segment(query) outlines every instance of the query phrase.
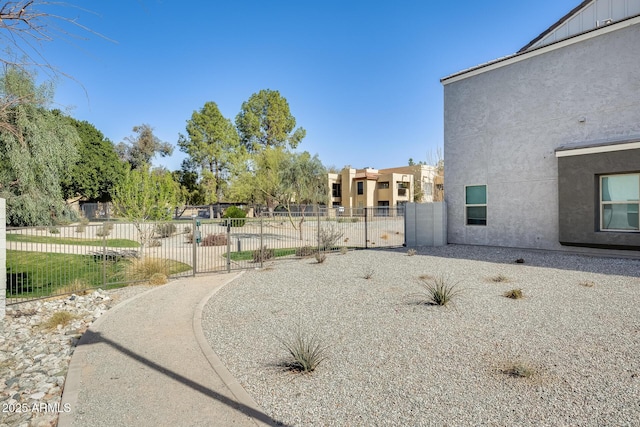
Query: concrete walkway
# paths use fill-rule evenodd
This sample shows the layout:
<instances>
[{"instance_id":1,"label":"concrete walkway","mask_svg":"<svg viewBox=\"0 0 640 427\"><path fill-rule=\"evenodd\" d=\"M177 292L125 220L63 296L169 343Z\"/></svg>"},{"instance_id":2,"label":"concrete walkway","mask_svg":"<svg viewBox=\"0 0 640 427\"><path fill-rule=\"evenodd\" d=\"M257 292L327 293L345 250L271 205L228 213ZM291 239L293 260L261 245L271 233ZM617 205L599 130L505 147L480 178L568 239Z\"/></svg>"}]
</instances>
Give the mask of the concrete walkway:
<instances>
[{"instance_id":1,"label":"concrete walkway","mask_svg":"<svg viewBox=\"0 0 640 427\"><path fill-rule=\"evenodd\" d=\"M58 426L240 426L277 425L257 405L223 365L207 343L201 327L202 308L216 291L240 274L236 273L183 278L141 294L114 307L95 322L83 336L73 355L66 381L62 402L70 407L70 412L60 414Z\"/></svg>"}]
</instances>

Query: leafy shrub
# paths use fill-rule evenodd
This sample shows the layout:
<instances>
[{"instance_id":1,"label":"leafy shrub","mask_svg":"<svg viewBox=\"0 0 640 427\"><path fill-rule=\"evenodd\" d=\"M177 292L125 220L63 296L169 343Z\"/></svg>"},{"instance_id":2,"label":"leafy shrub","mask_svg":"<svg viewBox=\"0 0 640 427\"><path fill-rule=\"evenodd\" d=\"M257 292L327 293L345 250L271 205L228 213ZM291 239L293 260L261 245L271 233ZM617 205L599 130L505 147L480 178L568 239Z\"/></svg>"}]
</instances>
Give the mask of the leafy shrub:
<instances>
[{"instance_id":1,"label":"leafy shrub","mask_svg":"<svg viewBox=\"0 0 640 427\"><path fill-rule=\"evenodd\" d=\"M413 256L417 254L417 250L413 249L409 249L407 252L408 257L409 256Z\"/></svg>"},{"instance_id":2,"label":"leafy shrub","mask_svg":"<svg viewBox=\"0 0 640 427\"><path fill-rule=\"evenodd\" d=\"M103 226L98 227L96 230L96 236L100 237L104 237L109 236L114 227L112 223L104 223Z\"/></svg>"},{"instance_id":3,"label":"leafy shrub","mask_svg":"<svg viewBox=\"0 0 640 427\"><path fill-rule=\"evenodd\" d=\"M421 301L422 304L443 306L447 306L454 299L460 295L461 291L458 287L457 283L451 283L443 276L441 276L436 278L423 280L423 286L424 292L420 295L422 296Z\"/></svg>"},{"instance_id":4,"label":"leafy shrub","mask_svg":"<svg viewBox=\"0 0 640 427\"><path fill-rule=\"evenodd\" d=\"M318 245L321 250L332 250L336 246L338 241L343 237L343 233L338 230L334 224L330 224L320 228L318 235Z\"/></svg>"},{"instance_id":5,"label":"leafy shrub","mask_svg":"<svg viewBox=\"0 0 640 427\"><path fill-rule=\"evenodd\" d=\"M54 234L59 234L60 232L60 230L59 229L55 227L51 227L50 229L49 227L49 233Z\"/></svg>"},{"instance_id":6,"label":"leafy shrub","mask_svg":"<svg viewBox=\"0 0 640 427\"><path fill-rule=\"evenodd\" d=\"M298 326L292 339L286 340L279 339L288 352L291 359L284 364L287 368L293 371L307 373L314 371L326 357L327 346L323 345L322 341L314 334L307 334Z\"/></svg>"},{"instance_id":7,"label":"leafy shrub","mask_svg":"<svg viewBox=\"0 0 640 427\"><path fill-rule=\"evenodd\" d=\"M203 246L222 246L227 245L227 238L226 234L222 233L217 233L219 234L210 234L206 236L202 239L201 244Z\"/></svg>"},{"instance_id":8,"label":"leafy shrub","mask_svg":"<svg viewBox=\"0 0 640 427\"><path fill-rule=\"evenodd\" d=\"M338 223L342 223L349 222L354 223L359 221L359 218L357 217L339 217L337 221Z\"/></svg>"},{"instance_id":9,"label":"leafy shrub","mask_svg":"<svg viewBox=\"0 0 640 427\"><path fill-rule=\"evenodd\" d=\"M161 274L167 277L170 275L170 269L166 260L162 259L146 257L142 259L135 259L126 267L126 278L133 280L149 280L156 274Z\"/></svg>"},{"instance_id":10,"label":"leafy shrub","mask_svg":"<svg viewBox=\"0 0 640 427\"><path fill-rule=\"evenodd\" d=\"M240 208L233 206L228 207L223 216L225 219L222 224L226 226L229 225L232 227L241 227L245 225L246 212Z\"/></svg>"},{"instance_id":11,"label":"leafy shrub","mask_svg":"<svg viewBox=\"0 0 640 427\"><path fill-rule=\"evenodd\" d=\"M262 262L271 259L275 257L275 250L267 247L263 245L263 248L259 249L253 251L252 255L253 259L253 262Z\"/></svg>"},{"instance_id":12,"label":"leafy shrub","mask_svg":"<svg viewBox=\"0 0 640 427\"><path fill-rule=\"evenodd\" d=\"M317 252L317 248L315 248L311 246L303 246L301 247L297 247L296 250L295 255L299 257L308 257L313 255Z\"/></svg>"},{"instance_id":13,"label":"leafy shrub","mask_svg":"<svg viewBox=\"0 0 640 427\"><path fill-rule=\"evenodd\" d=\"M523 293L521 289L511 289L513 290L506 291L503 295L508 298L513 299L519 299L523 298Z\"/></svg>"},{"instance_id":14,"label":"leafy shrub","mask_svg":"<svg viewBox=\"0 0 640 427\"><path fill-rule=\"evenodd\" d=\"M317 263L321 264L322 263L326 260L326 254L323 252L318 252L315 254L315 258L317 262Z\"/></svg>"},{"instance_id":15,"label":"leafy shrub","mask_svg":"<svg viewBox=\"0 0 640 427\"><path fill-rule=\"evenodd\" d=\"M161 238L166 238L171 236L176 233L177 229L176 225L172 223L163 223L161 224L157 224L155 229L155 233Z\"/></svg>"},{"instance_id":16,"label":"leafy shrub","mask_svg":"<svg viewBox=\"0 0 640 427\"><path fill-rule=\"evenodd\" d=\"M82 233L86 231L86 225L81 223L82 224L78 224L75 229L76 233Z\"/></svg>"}]
</instances>

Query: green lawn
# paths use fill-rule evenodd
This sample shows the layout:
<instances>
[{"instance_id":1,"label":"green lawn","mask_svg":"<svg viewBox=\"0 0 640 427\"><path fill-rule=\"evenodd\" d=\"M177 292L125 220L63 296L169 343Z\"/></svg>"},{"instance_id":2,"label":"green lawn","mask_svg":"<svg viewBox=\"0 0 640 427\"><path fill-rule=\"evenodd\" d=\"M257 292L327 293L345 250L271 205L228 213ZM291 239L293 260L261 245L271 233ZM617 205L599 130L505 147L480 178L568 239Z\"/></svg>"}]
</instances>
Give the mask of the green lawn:
<instances>
[{"instance_id":1,"label":"green lawn","mask_svg":"<svg viewBox=\"0 0 640 427\"><path fill-rule=\"evenodd\" d=\"M41 236L7 233L6 238L7 242L43 243L50 244L58 244L84 246L103 246L103 239L64 238L60 237ZM135 241L127 239L116 239L106 238L106 247L131 248L140 247L139 243Z\"/></svg>"},{"instance_id":2,"label":"green lawn","mask_svg":"<svg viewBox=\"0 0 640 427\"><path fill-rule=\"evenodd\" d=\"M248 251L232 252L230 256L231 260L236 261L249 261L253 260L253 254L254 250L246 250ZM295 255L296 251L296 248L284 248L280 249L274 249L275 257L280 257L292 255ZM226 253L222 256L226 258L227 254Z\"/></svg>"},{"instance_id":3,"label":"green lawn","mask_svg":"<svg viewBox=\"0 0 640 427\"><path fill-rule=\"evenodd\" d=\"M61 289L75 283L87 288L103 287L103 263L99 256L49 253L7 250L6 270L7 282L7 298L14 297L39 297L59 294ZM117 261L109 261L105 264L107 281L110 285L104 287L113 287L117 283L127 282L126 271L132 261L125 259ZM172 260L167 260L171 275L190 270L192 266Z\"/></svg>"}]
</instances>

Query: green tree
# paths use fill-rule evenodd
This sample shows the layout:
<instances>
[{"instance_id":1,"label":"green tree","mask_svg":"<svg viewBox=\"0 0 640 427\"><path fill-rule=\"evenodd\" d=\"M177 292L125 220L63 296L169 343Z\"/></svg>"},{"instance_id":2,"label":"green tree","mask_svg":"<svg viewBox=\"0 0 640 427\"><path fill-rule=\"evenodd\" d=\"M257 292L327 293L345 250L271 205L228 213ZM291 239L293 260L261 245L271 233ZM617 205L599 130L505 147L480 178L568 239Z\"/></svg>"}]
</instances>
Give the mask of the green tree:
<instances>
[{"instance_id":1,"label":"green tree","mask_svg":"<svg viewBox=\"0 0 640 427\"><path fill-rule=\"evenodd\" d=\"M282 183L282 170L288 162L288 157L290 153L281 147L267 147L262 152L252 154L244 170L236 174L231 186L231 195L234 199L254 203L263 204L267 206L269 212L273 213L274 209L280 202L287 190Z\"/></svg>"},{"instance_id":2,"label":"green tree","mask_svg":"<svg viewBox=\"0 0 640 427\"><path fill-rule=\"evenodd\" d=\"M136 169L144 166L150 164L152 159L158 154L162 157L168 156L172 154L173 148L171 144L160 140L153 132L153 128L148 123L133 127L134 135L127 137L116 146L116 151L121 159L129 163L132 169Z\"/></svg>"},{"instance_id":3,"label":"green tree","mask_svg":"<svg viewBox=\"0 0 640 427\"><path fill-rule=\"evenodd\" d=\"M281 202L287 210L291 224L299 230L301 241L303 238L303 226L305 219L305 211L308 205L325 204L328 200L328 181L326 168L322 164L317 154L312 157L307 151L300 153L290 153L281 168L280 176L283 196ZM297 227L294 223L291 213L292 209L292 205L298 205L300 209L300 218Z\"/></svg>"},{"instance_id":4,"label":"green tree","mask_svg":"<svg viewBox=\"0 0 640 427\"><path fill-rule=\"evenodd\" d=\"M181 169L173 172L172 173L174 180L180 185L182 197L187 205L201 205L205 204L204 192L198 181L199 177L198 173L190 161L188 159L183 160Z\"/></svg>"},{"instance_id":5,"label":"green tree","mask_svg":"<svg viewBox=\"0 0 640 427\"><path fill-rule=\"evenodd\" d=\"M0 80L0 103L8 107L2 110L0 120L3 124L0 128L0 196L7 200L7 224L15 226L40 225L49 225L59 221L69 219L74 216L63 201L61 183L65 180L77 158L76 148L79 143L79 138L74 128L62 117L46 108L52 93L50 85L36 85L35 76L18 67L7 66Z\"/></svg>"},{"instance_id":6,"label":"green tree","mask_svg":"<svg viewBox=\"0 0 640 427\"><path fill-rule=\"evenodd\" d=\"M294 130L296 121L290 110L287 100L276 91L266 89L252 95L249 100L243 103L240 112L236 118L236 124L241 141L251 153L267 148L288 147L295 149L305 136L307 131L300 127Z\"/></svg>"},{"instance_id":7,"label":"green tree","mask_svg":"<svg viewBox=\"0 0 640 427\"><path fill-rule=\"evenodd\" d=\"M145 246L150 242L153 236L155 227L150 221L163 221L170 220L172 213L176 207L182 203L180 189L170 173L164 170L150 170L149 164L144 164L136 169L127 169L121 181L117 183L114 189L113 201L114 211L117 216L125 218L133 223L138 233L138 239L141 244L141 255L143 255Z\"/></svg>"},{"instance_id":8,"label":"green tree","mask_svg":"<svg viewBox=\"0 0 640 427\"><path fill-rule=\"evenodd\" d=\"M111 201L114 186L123 176L127 165L119 159L112 142L106 138L95 126L86 121L79 121L71 117L64 116L65 120L75 128L80 138L80 142L77 147L78 157L66 179L62 183L62 188L65 199L76 198L81 198L91 201L107 202Z\"/></svg>"},{"instance_id":9,"label":"green tree","mask_svg":"<svg viewBox=\"0 0 640 427\"><path fill-rule=\"evenodd\" d=\"M180 135L178 143L181 150L189 156L191 163L198 165L201 169L202 186L208 190L204 200L208 203L219 202L223 199L225 190L231 171L244 157L245 151L239 140L238 134L231 121L223 116L214 102L206 102L200 111L194 111L186 126L187 135Z\"/></svg>"}]
</instances>

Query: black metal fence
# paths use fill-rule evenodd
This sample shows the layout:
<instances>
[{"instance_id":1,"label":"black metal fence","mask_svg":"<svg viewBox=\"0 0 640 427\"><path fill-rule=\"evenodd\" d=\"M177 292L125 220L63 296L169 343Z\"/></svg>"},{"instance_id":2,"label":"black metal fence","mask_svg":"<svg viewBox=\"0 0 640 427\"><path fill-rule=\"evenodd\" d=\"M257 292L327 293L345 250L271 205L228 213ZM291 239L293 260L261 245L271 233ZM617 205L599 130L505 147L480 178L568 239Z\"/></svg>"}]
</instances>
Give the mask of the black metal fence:
<instances>
[{"instance_id":1,"label":"black metal fence","mask_svg":"<svg viewBox=\"0 0 640 427\"><path fill-rule=\"evenodd\" d=\"M125 222L82 223L58 227L7 228L7 305L100 287L109 288L129 283L162 281L165 277L179 277L204 273L261 267L265 264L293 258L312 257L317 253L366 248L403 246L404 240L404 217L396 208L364 208L351 210L323 209L291 215L279 212L257 218L229 219L204 219L196 217L181 221L136 223Z\"/></svg>"}]
</instances>

